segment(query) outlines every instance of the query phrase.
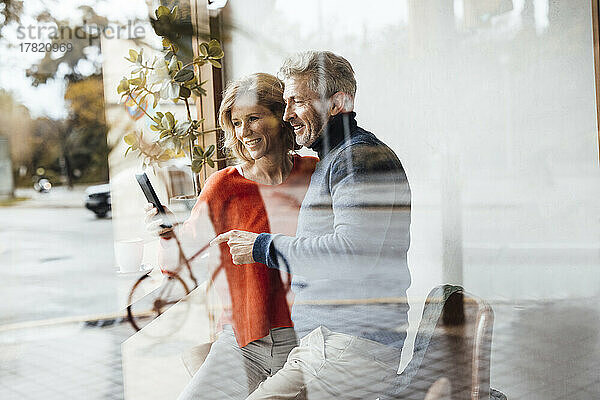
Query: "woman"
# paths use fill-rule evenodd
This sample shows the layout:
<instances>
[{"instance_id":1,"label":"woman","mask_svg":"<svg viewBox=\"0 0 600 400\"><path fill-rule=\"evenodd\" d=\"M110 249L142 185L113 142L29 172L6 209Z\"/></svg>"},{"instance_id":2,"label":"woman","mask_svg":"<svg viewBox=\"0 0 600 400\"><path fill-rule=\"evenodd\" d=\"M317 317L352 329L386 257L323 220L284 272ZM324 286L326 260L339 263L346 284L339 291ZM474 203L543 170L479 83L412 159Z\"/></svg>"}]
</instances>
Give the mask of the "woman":
<instances>
[{"instance_id":1,"label":"woman","mask_svg":"<svg viewBox=\"0 0 600 400\"><path fill-rule=\"evenodd\" d=\"M276 232L294 234L297 214L316 162L314 157L301 157L292 153L297 147L291 126L282 120L285 107L282 82L272 75L260 73L248 76L230 84L225 91L219 114L221 126L225 133L224 145L240 162L236 167L228 167L213 174L207 181L189 219L184 225L184 230L194 224L194 220L207 211L216 235L235 229L255 232ZM212 347L207 359L178 399L244 399L262 381L279 370L285 362L288 354L297 344L287 299L287 286L283 284L280 273L257 263L240 268L234 265L226 242L221 247L220 266L226 277L230 307L221 320L225 327ZM146 210L148 220L156 215L156 209L149 205ZM156 228L159 221L151 224ZM162 230L161 235L169 232Z\"/></svg>"}]
</instances>

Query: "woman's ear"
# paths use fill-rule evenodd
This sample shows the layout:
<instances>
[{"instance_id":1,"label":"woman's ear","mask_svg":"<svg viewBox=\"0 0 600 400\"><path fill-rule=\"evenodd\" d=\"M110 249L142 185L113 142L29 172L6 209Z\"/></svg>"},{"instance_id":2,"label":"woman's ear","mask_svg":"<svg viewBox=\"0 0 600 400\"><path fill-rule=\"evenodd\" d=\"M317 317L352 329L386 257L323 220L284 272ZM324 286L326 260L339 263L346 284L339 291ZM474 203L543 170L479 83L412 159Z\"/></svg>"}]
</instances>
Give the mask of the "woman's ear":
<instances>
[{"instance_id":1,"label":"woman's ear","mask_svg":"<svg viewBox=\"0 0 600 400\"><path fill-rule=\"evenodd\" d=\"M353 101L352 97L347 94L343 92L337 92L331 96L330 101L330 106L329 111L331 116L338 115L336 114L342 113L349 112L353 110Z\"/></svg>"}]
</instances>

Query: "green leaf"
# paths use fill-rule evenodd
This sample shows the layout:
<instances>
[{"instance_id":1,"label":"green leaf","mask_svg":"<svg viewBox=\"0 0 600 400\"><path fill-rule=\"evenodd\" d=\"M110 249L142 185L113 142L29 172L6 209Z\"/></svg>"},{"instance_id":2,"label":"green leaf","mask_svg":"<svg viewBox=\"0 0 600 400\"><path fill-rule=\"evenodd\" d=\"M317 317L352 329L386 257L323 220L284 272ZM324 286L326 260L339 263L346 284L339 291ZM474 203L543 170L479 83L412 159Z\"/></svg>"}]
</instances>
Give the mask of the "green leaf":
<instances>
[{"instance_id":1,"label":"green leaf","mask_svg":"<svg viewBox=\"0 0 600 400\"><path fill-rule=\"evenodd\" d=\"M215 147L212 143L207 150L206 149L205 156L208 158L212 156L214 152L215 148Z\"/></svg>"},{"instance_id":2,"label":"green leaf","mask_svg":"<svg viewBox=\"0 0 600 400\"><path fill-rule=\"evenodd\" d=\"M204 57L208 57L209 51L209 45L206 43L204 42L200 44L199 49L200 55L201 53Z\"/></svg>"},{"instance_id":3,"label":"green leaf","mask_svg":"<svg viewBox=\"0 0 600 400\"><path fill-rule=\"evenodd\" d=\"M186 82L194 78L194 73L192 70L188 69L180 69L175 75L173 79L178 82Z\"/></svg>"},{"instance_id":4,"label":"green leaf","mask_svg":"<svg viewBox=\"0 0 600 400\"><path fill-rule=\"evenodd\" d=\"M124 142L129 145L132 146L138 142L135 132L131 132L133 133L130 133L125 136L124 137Z\"/></svg>"},{"instance_id":5,"label":"green leaf","mask_svg":"<svg viewBox=\"0 0 600 400\"><path fill-rule=\"evenodd\" d=\"M165 6L160 5L155 11L155 14L157 18L160 18L162 16L166 16L170 15L171 11L170 9Z\"/></svg>"},{"instance_id":6,"label":"green leaf","mask_svg":"<svg viewBox=\"0 0 600 400\"><path fill-rule=\"evenodd\" d=\"M171 157L168 153L163 153L158 157L158 161L167 161L172 158Z\"/></svg>"},{"instance_id":7,"label":"green leaf","mask_svg":"<svg viewBox=\"0 0 600 400\"><path fill-rule=\"evenodd\" d=\"M160 94L158 93L153 93L153 108L156 108L159 100L160 100Z\"/></svg>"},{"instance_id":8,"label":"green leaf","mask_svg":"<svg viewBox=\"0 0 600 400\"><path fill-rule=\"evenodd\" d=\"M175 130L177 134L181 135L185 135L190 127L191 126L191 122L187 121L180 123L178 123Z\"/></svg>"},{"instance_id":9,"label":"green leaf","mask_svg":"<svg viewBox=\"0 0 600 400\"><path fill-rule=\"evenodd\" d=\"M214 168L215 165L213 160L211 159L207 159L206 162L211 168Z\"/></svg>"},{"instance_id":10,"label":"green leaf","mask_svg":"<svg viewBox=\"0 0 600 400\"><path fill-rule=\"evenodd\" d=\"M191 168L194 173L199 173L201 170L203 166L202 160L198 159L197 159L193 161L192 164Z\"/></svg>"},{"instance_id":11,"label":"green leaf","mask_svg":"<svg viewBox=\"0 0 600 400\"><path fill-rule=\"evenodd\" d=\"M195 145L194 147L194 151L199 157L203 157L204 153L203 147L199 145Z\"/></svg>"},{"instance_id":12,"label":"green leaf","mask_svg":"<svg viewBox=\"0 0 600 400\"><path fill-rule=\"evenodd\" d=\"M179 62L178 64L178 60L176 56L172 56L168 64L168 69L169 73L177 72L180 68L178 68Z\"/></svg>"},{"instance_id":13,"label":"green leaf","mask_svg":"<svg viewBox=\"0 0 600 400\"><path fill-rule=\"evenodd\" d=\"M126 157L128 153L131 149L131 147L128 147L124 155L124 157Z\"/></svg>"},{"instance_id":14,"label":"green leaf","mask_svg":"<svg viewBox=\"0 0 600 400\"><path fill-rule=\"evenodd\" d=\"M178 10L178 6L175 6L171 11L169 15L169 18L171 22L174 22L177 16Z\"/></svg>"},{"instance_id":15,"label":"green leaf","mask_svg":"<svg viewBox=\"0 0 600 400\"><path fill-rule=\"evenodd\" d=\"M201 96L206 96L207 94L206 90L202 88L197 88L199 89L194 89L193 92L196 96L200 97Z\"/></svg>"},{"instance_id":16,"label":"green leaf","mask_svg":"<svg viewBox=\"0 0 600 400\"><path fill-rule=\"evenodd\" d=\"M175 125L176 120L175 120L174 116L171 112L167 112L165 115L166 119L167 119L168 125L169 128L173 128Z\"/></svg>"},{"instance_id":17,"label":"green leaf","mask_svg":"<svg viewBox=\"0 0 600 400\"><path fill-rule=\"evenodd\" d=\"M141 79L139 78L128 79L129 84L132 85L139 86L141 83Z\"/></svg>"},{"instance_id":18,"label":"green leaf","mask_svg":"<svg viewBox=\"0 0 600 400\"><path fill-rule=\"evenodd\" d=\"M150 129L154 131L160 131L161 129L156 125L150 125Z\"/></svg>"},{"instance_id":19,"label":"green leaf","mask_svg":"<svg viewBox=\"0 0 600 400\"><path fill-rule=\"evenodd\" d=\"M127 92L129 88L129 83L127 79L128 78L123 78L120 82L117 88L117 91L118 93Z\"/></svg>"},{"instance_id":20,"label":"green leaf","mask_svg":"<svg viewBox=\"0 0 600 400\"><path fill-rule=\"evenodd\" d=\"M211 59L207 60L215 67L217 68L221 68L221 63L215 60Z\"/></svg>"},{"instance_id":21,"label":"green leaf","mask_svg":"<svg viewBox=\"0 0 600 400\"><path fill-rule=\"evenodd\" d=\"M191 90L188 88L184 86L181 86L179 96L183 98L189 98L191 95Z\"/></svg>"},{"instance_id":22,"label":"green leaf","mask_svg":"<svg viewBox=\"0 0 600 400\"><path fill-rule=\"evenodd\" d=\"M133 49L129 49L129 56L128 60L132 62L134 62L136 61L138 57L138 52Z\"/></svg>"},{"instance_id":23,"label":"green leaf","mask_svg":"<svg viewBox=\"0 0 600 400\"><path fill-rule=\"evenodd\" d=\"M219 42L215 39L212 39L208 44L208 56L212 58L221 58L223 53Z\"/></svg>"},{"instance_id":24,"label":"green leaf","mask_svg":"<svg viewBox=\"0 0 600 400\"><path fill-rule=\"evenodd\" d=\"M222 49L218 49L220 50L214 52L214 54L211 54L210 57L212 59L220 59L224 57L224 53Z\"/></svg>"}]
</instances>

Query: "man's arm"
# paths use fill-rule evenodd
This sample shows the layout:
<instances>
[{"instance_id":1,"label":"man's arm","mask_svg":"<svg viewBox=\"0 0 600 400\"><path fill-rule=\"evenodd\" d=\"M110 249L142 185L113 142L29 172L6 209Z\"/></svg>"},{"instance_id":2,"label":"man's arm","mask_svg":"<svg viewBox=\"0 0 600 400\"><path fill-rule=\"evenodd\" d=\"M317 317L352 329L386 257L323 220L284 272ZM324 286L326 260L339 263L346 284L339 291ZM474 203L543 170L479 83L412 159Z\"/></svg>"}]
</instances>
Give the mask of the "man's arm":
<instances>
[{"instance_id":1,"label":"man's arm","mask_svg":"<svg viewBox=\"0 0 600 400\"><path fill-rule=\"evenodd\" d=\"M333 226L317 227L322 231L327 233L316 236L304 236L292 237L274 234L249 234L245 232L235 231L224 234L218 241L228 241L235 261L237 255L239 263L261 262L272 268L286 269L290 268L292 273L311 276L324 274L329 277L336 272L336 267L348 275L350 265L372 265L377 262L385 245L395 247L387 250L395 257L404 256L408 246L408 219L399 220L398 207L403 197L407 197L409 205L410 192L400 163L388 147L362 144L350 146L340 153L332 164L328 183L331 195L331 205L333 212ZM319 212L312 209L304 217L310 217L311 212ZM391 239L394 243L385 243Z\"/></svg>"}]
</instances>

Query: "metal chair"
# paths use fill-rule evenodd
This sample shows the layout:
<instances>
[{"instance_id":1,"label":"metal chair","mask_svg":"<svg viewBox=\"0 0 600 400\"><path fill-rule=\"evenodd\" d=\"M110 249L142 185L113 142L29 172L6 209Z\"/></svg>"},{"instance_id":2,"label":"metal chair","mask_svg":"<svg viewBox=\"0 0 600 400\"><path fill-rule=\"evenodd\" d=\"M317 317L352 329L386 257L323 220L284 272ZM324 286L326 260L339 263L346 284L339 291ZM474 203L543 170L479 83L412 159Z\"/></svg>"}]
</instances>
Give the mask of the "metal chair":
<instances>
[{"instance_id":1,"label":"metal chair","mask_svg":"<svg viewBox=\"0 0 600 400\"><path fill-rule=\"evenodd\" d=\"M506 400L506 396L500 392L490 388L490 361L492 332L494 316L491 307L484 300L465 293L463 287L450 285L442 285L433 289L428 295L415 341L413 358L388 392L381 396L379 400L424 400L431 386L443 379L446 386L444 400Z\"/></svg>"},{"instance_id":2,"label":"metal chair","mask_svg":"<svg viewBox=\"0 0 600 400\"><path fill-rule=\"evenodd\" d=\"M182 360L185 367L190 377L193 377L200 368L206 359L210 350L212 343L203 343L205 344L198 345L191 348L182 354Z\"/></svg>"}]
</instances>

